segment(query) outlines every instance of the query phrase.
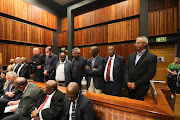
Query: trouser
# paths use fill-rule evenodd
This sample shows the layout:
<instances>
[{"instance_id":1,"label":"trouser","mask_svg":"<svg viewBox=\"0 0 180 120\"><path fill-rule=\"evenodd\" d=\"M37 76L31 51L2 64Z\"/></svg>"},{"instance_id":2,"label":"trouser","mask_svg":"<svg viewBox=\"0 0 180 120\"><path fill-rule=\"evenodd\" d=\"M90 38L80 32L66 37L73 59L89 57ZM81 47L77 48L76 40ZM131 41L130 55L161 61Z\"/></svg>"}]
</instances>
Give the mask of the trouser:
<instances>
[{"instance_id":1,"label":"trouser","mask_svg":"<svg viewBox=\"0 0 180 120\"><path fill-rule=\"evenodd\" d=\"M105 86L104 91L105 94L110 95L122 97L122 88L117 88L114 83L115 82L105 82Z\"/></svg>"},{"instance_id":2,"label":"trouser","mask_svg":"<svg viewBox=\"0 0 180 120\"><path fill-rule=\"evenodd\" d=\"M88 91L90 92L97 93L101 94L102 92L102 90L100 89L96 89L94 85L93 78L91 78L90 87L89 85Z\"/></svg>"},{"instance_id":3,"label":"trouser","mask_svg":"<svg viewBox=\"0 0 180 120\"><path fill-rule=\"evenodd\" d=\"M34 81L40 82L44 82L44 75L40 75L34 74Z\"/></svg>"},{"instance_id":4,"label":"trouser","mask_svg":"<svg viewBox=\"0 0 180 120\"><path fill-rule=\"evenodd\" d=\"M168 80L168 87L169 87L172 94L174 94L176 90L176 80L170 79L172 80Z\"/></svg>"},{"instance_id":5,"label":"trouser","mask_svg":"<svg viewBox=\"0 0 180 120\"><path fill-rule=\"evenodd\" d=\"M128 89L128 92L129 98L134 99L140 100L144 101L144 97L147 93L149 89L149 85L143 85L145 86L135 87L137 88L130 90L132 89Z\"/></svg>"},{"instance_id":6,"label":"trouser","mask_svg":"<svg viewBox=\"0 0 180 120\"><path fill-rule=\"evenodd\" d=\"M16 113L12 114L14 113L8 113L13 115L8 115L8 116L3 118L2 120L19 120L19 115L15 114Z\"/></svg>"}]
</instances>

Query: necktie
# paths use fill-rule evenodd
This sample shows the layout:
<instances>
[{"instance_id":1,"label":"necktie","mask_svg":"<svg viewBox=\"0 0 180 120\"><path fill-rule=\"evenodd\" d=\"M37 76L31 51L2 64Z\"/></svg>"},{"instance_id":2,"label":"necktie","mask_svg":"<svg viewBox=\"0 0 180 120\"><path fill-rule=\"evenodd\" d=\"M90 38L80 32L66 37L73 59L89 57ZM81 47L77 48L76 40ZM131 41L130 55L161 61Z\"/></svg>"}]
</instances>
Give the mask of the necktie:
<instances>
[{"instance_id":1,"label":"necktie","mask_svg":"<svg viewBox=\"0 0 180 120\"><path fill-rule=\"evenodd\" d=\"M49 97L48 95L45 100L38 110L41 111L46 103Z\"/></svg>"},{"instance_id":2,"label":"necktie","mask_svg":"<svg viewBox=\"0 0 180 120\"><path fill-rule=\"evenodd\" d=\"M71 120L75 120L75 108L76 110L75 106L75 102L74 101L72 107Z\"/></svg>"},{"instance_id":3,"label":"necktie","mask_svg":"<svg viewBox=\"0 0 180 120\"><path fill-rule=\"evenodd\" d=\"M113 58L110 58L107 69L106 78L107 82L110 82L110 75L111 63L111 59Z\"/></svg>"}]
</instances>

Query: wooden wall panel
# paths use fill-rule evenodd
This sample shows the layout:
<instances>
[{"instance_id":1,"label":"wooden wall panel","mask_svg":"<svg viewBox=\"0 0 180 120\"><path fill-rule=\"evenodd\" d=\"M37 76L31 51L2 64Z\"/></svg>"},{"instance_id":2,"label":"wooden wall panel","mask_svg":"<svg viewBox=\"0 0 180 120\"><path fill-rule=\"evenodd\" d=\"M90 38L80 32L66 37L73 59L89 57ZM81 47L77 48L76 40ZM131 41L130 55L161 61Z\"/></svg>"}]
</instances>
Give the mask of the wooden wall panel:
<instances>
[{"instance_id":1,"label":"wooden wall panel","mask_svg":"<svg viewBox=\"0 0 180 120\"><path fill-rule=\"evenodd\" d=\"M115 4L102 8L92 11L79 15L74 17L74 29L76 29L89 26L106 22L110 21L124 18L140 14L140 0L128 0Z\"/></svg>"},{"instance_id":2,"label":"wooden wall panel","mask_svg":"<svg viewBox=\"0 0 180 120\"><path fill-rule=\"evenodd\" d=\"M148 13L148 22L149 26L148 30L149 32L149 36L162 35L168 34L177 33L177 8L175 7L171 8L169 8Z\"/></svg>"},{"instance_id":3,"label":"wooden wall panel","mask_svg":"<svg viewBox=\"0 0 180 120\"><path fill-rule=\"evenodd\" d=\"M47 45L53 45L53 31L52 31L42 28L20 22L10 19L2 17L0 17L0 39L3 40L16 41L20 42L36 44ZM44 32L45 31L47 32Z\"/></svg>"},{"instance_id":4,"label":"wooden wall panel","mask_svg":"<svg viewBox=\"0 0 180 120\"><path fill-rule=\"evenodd\" d=\"M61 20L61 32L67 31L68 27L67 22L67 17L62 19Z\"/></svg>"},{"instance_id":5,"label":"wooden wall panel","mask_svg":"<svg viewBox=\"0 0 180 120\"><path fill-rule=\"evenodd\" d=\"M131 40L135 40L140 34L140 22L138 17L137 19L135 19L119 22L111 24L108 24L108 41L109 43L113 42L117 42Z\"/></svg>"},{"instance_id":6,"label":"wooden wall panel","mask_svg":"<svg viewBox=\"0 0 180 120\"><path fill-rule=\"evenodd\" d=\"M67 45L67 32L61 32L63 33L59 33L58 36L58 47L68 46Z\"/></svg>"},{"instance_id":7,"label":"wooden wall panel","mask_svg":"<svg viewBox=\"0 0 180 120\"><path fill-rule=\"evenodd\" d=\"M29 60L30 62L30 58L31 59L33 55L32 54L32 49L35 47L31 46L18 45L8 44L0 44L0 51L2 51L2 63L3 65L7 65L9 64L9 60L12 58L15 58L19 56L20 57L26 57L28 62ZM44 54L44 49L46 48L40 47L39 48L41 52L41 54Z\"/></svg>"},{"instance_id":8,"label":"wooden wall panel","mask_svg":"<svg viewBox=\"0 0 180 120\"><path fill-rule=\"evenodd\" d=\"M54 15L48 12L41 9L40 8L30 4L22 0L0 0L0 12L25 20L32 22L36 24L40 25L53 29L57 30L57 16ZM48 22L49 22L49 24L45 23Z\"/></svg>"},{"instance_id":9,"label":"wooden wall panel","mask_svg":"<svg viewBox=\"0 0 180 120\"><path fill-rule=\"evenodd\" d=\"M148 1L149 3L148 2L149 8L148 6L149 10L148 11L150 12L159 10L168 8L177 6L175 4L175 0L150 0Z\"/></svg>"},{"instance_id":10,"label":"wooden wall panel","mask_svg":"<svg viewBox=\"0 0 180 120\"><path fill-rule=\"evenodd\" d=\"M157 65L156 74L154 78L152 79L154 80L167 81L166 76L168 72L167 73L167 68L169 64L173 62L175 55L175 45L173 44L168 44L164 43L162 44L150 45L150 47L149 45L150 49L149 51L154 54L158 56L156 57L160 57L163 56L165 61L163 62L158 62Z\"/></svg>"}]
</instances>

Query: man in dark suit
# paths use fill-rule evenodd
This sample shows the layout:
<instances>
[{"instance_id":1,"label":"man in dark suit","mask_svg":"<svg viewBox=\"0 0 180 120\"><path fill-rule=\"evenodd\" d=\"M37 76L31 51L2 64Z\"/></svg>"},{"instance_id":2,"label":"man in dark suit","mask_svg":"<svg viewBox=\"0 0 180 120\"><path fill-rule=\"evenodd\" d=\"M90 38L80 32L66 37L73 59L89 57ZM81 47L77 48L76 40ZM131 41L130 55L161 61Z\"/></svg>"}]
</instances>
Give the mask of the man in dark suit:
<instances>
[{"instance_id":1,"label":"man in dark suit","mask_svg":"<svg viewBox=\"0 0 180 120\"><path fill-rule=\"evenodd\" d=\"M8 105L17 105L19 102L19 104L17 108L13 108L9 111L14 112L14 114L8 116L2 119L3 120L28 120L30 116L29 111L29 105L31 104L32 100L36 98L40 91L40 88L36 85L33 83L28 83L26 78L22 77L17 78L14 82L14 86L19 90L23 92L23 94L20 99L21 100L13 101L8 102Z\"/></svg>"},{"instance_id":2,"label":"man in dark suit","mask_svg":"<svg viewBox=\"0 0 180 120\"><path fill-rule=\"evenodd\" d=\"M72 62L72 80L73 82L77 82L78 83L80 88L81 88L81 81L84 76L84 71L87 61L86 59L81 56L80 55L81 52L79 48L77 48L77 47L73 49L72 52L73 57Z\"/></svg>"},{"instance_id":3,"label":"man in dark suit","mask_svg":"<svg viewBox=\"0 0 180 120\"><path fill-rule=\"evenodd\" d=\"M28 64L27 63L26 64L27 60L25 57L21 57L21 65L18 69L17 74L19 77L25 77L26 79L30 79L30 68Z\"/></svg>"},{"instance_id":4,"label":"man in dark suit","mask_svg":"<svg viewBox=\"0 0 180 120\"><path fill-rule=\"evenodd\" d=\"M125 84L125 61L124 57L116 55L115 52L115 48L113 46L109 46L108 48L108 52L109 56L104 59L105 63L105 69L104 74L105 86L104 93L108 95L110 95L122 97L122 88L124 88Z\"/></svg>"},{"instance_id":5,"label":"man in dark suit","mask_svg":"<svg viewBox=\"0 0 180 120\"><path fill-rule=\"evenodd\" d=\"M22 92L16 88L15 87L13 84L15 80L17 77L16 73L12 71L11 71L7 73L6 78L9 82L7 87L5 91L4 90L4 95L1 96L0 101L0 119L2 118L4 113L3 114L5 107L6 107L8 102L11 101L19 100L22 94Z\"/></svg>"},{"instance_id":6,"label":"man in dark suit","mask_svg":"<svg viewBox=\"0 0 180 120\"><path fill-rule=\"evenodd\" d=\"M72 62L66 59L66 56L64 52L63 51L60 55L60 62L59 60L56 66L56 75L55 79L59 84L60 86L64 86L64 87L68 85L71 81L71 75L72 71L71 68Z\"/></svg>"},{"instance_id":7,"label":"man in dark suit","mask_svg":"<svg viewBox=\"0 0 180 120\"><path fill-rule=\"evenodd\" d=\"M88 90L90 92L98 93L102 93L102 89L104 88L104 81L103 76L104 66L103 62L104 64L103 58L98 55L99 51L98 47L96 46L92 46L90 49L90 53L92 57L89 60L88 58L87 64L85 68L85 73L87 74Z\"/></svg>"},{"instance_id":8,"label":"man in dark suit","mask_svg":"<svg viewBox=\"0 0 180 120\"><path fill-rule=\"evenodd\" d=\"M33 51L33 56L30 61L30 64L32 72L34 76L33 79L34 77L34 81L41 82L45 81L43 80L44 78L43 69L45 61L45 56L41 54L40 55L40 51L39 48L34 48Z\"/></svg>"},{"instance_id":9,"label":"man in dark suit","mask_svg":"<svg viewBox=\"0 0 180 120\"><path fill-rule=\"evenodd\" d=\"M144 97L147 93L149 89L150 81L155 75L156 71L157 61L157 56L153 54L149 53L146 47L148 44L148 40L145 36L141 36L141 37L136 38L135 49L136 47L137 52L130 54L127 65L126 72L126 82L129 89L128 93L130 98L140 100L144 100Z\"/></svg>"},{"instance_id":10,"label":"man in dark suit","mask_svg":"<svg viewBox=\"0 0 180 120\"><path fill-rule=\"evenodd\" d=\"M20 60L21 62L21 58L20 57L16 57L15 60L15 65L13 69L14 72L17 73L18 69L21 65Z\"/></svg>"},{"instance_id":11,"label":"man in dark suit","mask_svg":"<svg viewBox=\"0 0 180 120\"><path fill-rule=\"evenodd\" d=\"M44 74L46 82L48 80L55 80L55 77L56 65L58 61L58 59L57 54L56 56L53 52L52 54L52 49L50 46L46 47L45 51L46 57L44 67Z\"/></svg>"},{"instance_id":12,"label":"man in dark suit","mask_svg":"<svg viewBox=\"0 0 180 120\"><path fill-rule=\"evenodd\" d=\"M66 91L66 95L64 100L64 104L62 116L62 120L95 120L93 104L89 101L89 99L80 93L80 90L78 84L76 82L72 82L68 84Z\"/></svg>"},{"instance_id":13,"label":"man in dark suit","mask_svg":"<svg viewBox=\"0 0 180 120\"><path fill-rule=\"evenodd\" d=\"M4 84L5 84L7 80L6 79L6 75L7 71L5 70L3 71L1 71L0 82L0 96L4 93L4 89L3 91Z\"/></svg>"},{"instance_id":14,"label":"man in dark suit","mask_svg":"<svg viewBox=\"0 0 180 120\"><path fill-rule=\"evenodd\" d=\"M31 114L32 118L37 119L37 118L45 120L58 120L60 117L62 113L64 97L65 97L64 93L63 93L57 89L57 82L53 80L50 80L46 82L46 85L44 91L43 90L38 94L37 98L34 99L31 104Z\"/></svg>"}]
</instances>

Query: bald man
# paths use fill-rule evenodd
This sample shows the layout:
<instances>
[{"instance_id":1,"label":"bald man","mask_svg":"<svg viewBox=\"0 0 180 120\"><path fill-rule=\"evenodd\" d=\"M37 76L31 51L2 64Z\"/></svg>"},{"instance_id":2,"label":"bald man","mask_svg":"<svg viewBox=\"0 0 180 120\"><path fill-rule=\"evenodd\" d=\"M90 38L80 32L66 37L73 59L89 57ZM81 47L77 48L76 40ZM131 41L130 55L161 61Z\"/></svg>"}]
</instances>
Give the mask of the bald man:
<instances>
[{"instance_id":1,"label":"bald man","mask_svg":"<svg viewBox=\"0 0 180 120\"><path fill-rule=\"evenodd\" d=\"M16 61L14 59L10 59L10 64L8 65L7 70L8 72L13 71L13 69L15 65L14 61Z\"/></svg>"},{"instance_id":2,"label":"bald man","mask_svg":"<svg viewBox=\"0 0 180 120\"><path fill-rule=\"evenodd\" d=\"M55 80L57 81L60 86L64 86L64 87L68 85L71 81L71 75L72 71L71 68L72 62L66 59L66 56L64 52L60 53L60 61L58 61L56 67L56 71Z\"/></svg>"},{"instance_id":3,"label":"bald man","mask_svg":"<svg viewBox=\"0 0 180 120\"><path fill-rule=\"evenodd\" d=\"M122 97L122 89L125 85L125 61L124 57L116 55L115 53L116 51L114 46L109 46L108 48L108 52L109 56L105 58L104 59L105 63L104 78L105 82L104 93L108 95L110 95Z\"/></svg>"},{"instance_id":4,"label":"bald man","mask_svg":"<svg viewBox=\"0 0 180 120\"><path fill-rule=\"evenodd\" d=\"M26 79L30 79L30 68L28 63L27 65L27 59L25 57L21 57L21 65L18 69L17 73L18 77L25 77Z\"/></svg>"},{"instance_id":5,"label":"bald man","mask_svg":"<svg viewBox=\"0 0 180 120\"><path fill-rule=\"evenodd\" d=\"M16 57L15 60L15 65L13 69L14 72L17 73L18 69L21 65L20 60L21 62L21 58L20 57Z\"/></svg>"},{"instance_id":6,"label":"bald man","mask_svg":"<svg viewBox=\"0 0 180 120\"><path fill-rule=\"evenodd\" d=\"M63 115L62 120L95 120L93 104L89 101L89 99L80 93L79 85L75 82L70 82L67 87L66 91L66 95L64 100Z\"/></svg>"},{"instance_id":7,"label":"bald man","mask_svg":"<svg viewBox=\"0 0 180 120\"><path fill-rule=\"evenodd\" d=\"M44 70L43 69L45 61L45 56L41 54L40 55L40 51L39 48L35 47L37 48L34 48L32 54L33 52L33 57L31 58L30 63L31 70L34 76L33 80L34 78L34 81L40 82L43 82L44 80L43 81L44 77L44 73L43 75Z\"/></svg>"},{"instance_id":8,"label":"bald man","mask_svg":"<svg viewBox=\"0 0 180 120\"><path fill-rule=\"evenodd\" d=\"M53 80L50 80L46 82L46 85L44 91L43 90L38 94L37 98L33 100L30 106L31 106L31 110L30 108L31 113L31 117L35 119L51 120L55 120L59 118L60 118L61 114L62 114L63 102L65 96L64 93L63 93L57 89L57 82ZM44 107L43 105L44 103Z\"/></svg>"}]
</instances>

